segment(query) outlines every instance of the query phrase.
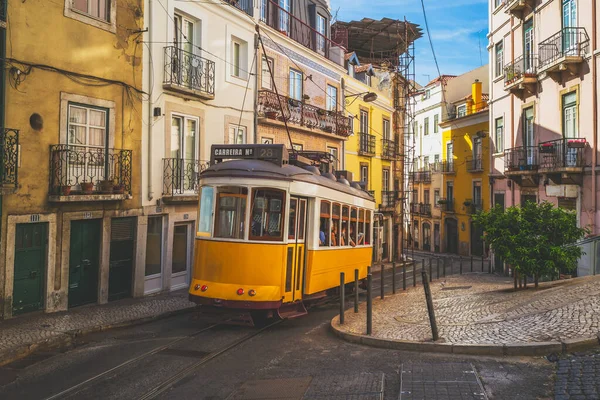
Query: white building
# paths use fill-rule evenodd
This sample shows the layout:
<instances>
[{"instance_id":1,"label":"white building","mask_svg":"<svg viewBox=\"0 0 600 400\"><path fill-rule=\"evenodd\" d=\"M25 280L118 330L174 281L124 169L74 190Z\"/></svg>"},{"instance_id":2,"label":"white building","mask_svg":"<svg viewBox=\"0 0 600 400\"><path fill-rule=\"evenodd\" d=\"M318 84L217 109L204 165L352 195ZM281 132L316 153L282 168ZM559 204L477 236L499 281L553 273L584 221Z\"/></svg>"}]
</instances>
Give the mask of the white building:
<instances>
[{"instance_id":1,"label":"white building","mask_svg":"<svg viewBox=\"0 0 600 400\"><path fill-rule=\"evenodd\" d=\"M145 20L148 31L143 35L144 57L144 92L149 93L143 109L144 131L142 136L143 216L138 219L138 239L137 270L145 274L144 294L187 287L190 276L198 199L197 177L210 158L211 145L221 143L255 143L254 115L256 74L255 45L255 19L258 9L252 0L237 1L234 6L218 0L188 1L160 0L144 0Z\"/></svg>"}]
</instances>

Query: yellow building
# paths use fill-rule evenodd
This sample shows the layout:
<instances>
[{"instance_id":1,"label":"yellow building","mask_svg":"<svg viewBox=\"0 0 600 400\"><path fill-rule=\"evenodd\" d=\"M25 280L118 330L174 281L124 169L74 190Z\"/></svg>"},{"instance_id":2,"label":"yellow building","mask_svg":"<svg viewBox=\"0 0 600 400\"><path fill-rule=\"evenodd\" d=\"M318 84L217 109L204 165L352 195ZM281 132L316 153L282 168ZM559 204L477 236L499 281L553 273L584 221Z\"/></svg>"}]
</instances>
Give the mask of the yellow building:
<instances>
[{"instance_id":1,"label":"yellow building","mask_svg":"<svg viewBox=\"0 0 600 400\"><path fill-rule=\"evenodd\" d=\"M397 143L394 139L392 131L393 104L391 98L390 81L381 82L373 66L369 65L361 66L356 56L352 53L346 56L350 72L345 80L346 111L352 122L351 127L352 133L344 145L344 160L345 170L352 173L353 180L360 181L364 188L373 194L380 212L375 219L375 235L376 247L380 251L374 251L374 261L391 260L392 256L394 209L397 193L394 189L393 175L394 171L394 162L397 156Z\"/></svg>"},{"instance_id":2,"label":"yellow building","mask_svg":"<svg viewBox=\"0 0 600 400\"><path fill-rule=\"evenodd\" d=\"M490 161L490 148L487 95L482 92L482 83L476 80L472 85L471 94L451 105L448 118L440 123L442 130L442 162L433 169L442 176L442 194L438 202L442 211L442 251L464 255L482 255L484 245L481 238L482 232L472 222L472 215L480 210L488 210L490 202L489 167Z\"/></svg>"},{"instance_id":3,"label":"yellow building","mask_svg":"<svg viewBox=\"0 0 600 400\"><path fill-rule=\"evenodd\" d=\"M0 312L3 318L35 310L58 311L89 303L97 303L142 294L144 271L134 266L141 258L136 252L136 244L147 229L138 229L136 217L140 214L142 101L142 62L143 0L105 0L97 2L58 0L56 1L10 2L6 13L0 13L10 22L5 29L6 56L3 63L4 123L2 129L2 170L0 274Z\"/></svg>"}]
</instances>

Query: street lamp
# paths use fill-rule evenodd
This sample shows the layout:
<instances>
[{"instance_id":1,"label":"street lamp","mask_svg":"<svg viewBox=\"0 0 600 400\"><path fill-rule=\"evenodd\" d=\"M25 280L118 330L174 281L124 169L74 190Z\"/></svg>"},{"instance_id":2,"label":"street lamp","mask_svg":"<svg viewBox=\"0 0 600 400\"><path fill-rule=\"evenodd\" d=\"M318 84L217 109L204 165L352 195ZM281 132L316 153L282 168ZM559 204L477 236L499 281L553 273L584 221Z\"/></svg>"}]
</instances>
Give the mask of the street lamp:
<instances>
[{"instance_id":1,"label":"street lamp","mask_svg":"<svg viewBox=\"0 0 600 400\"><path fill-rule=\"evenodd\" d=\"M357 94L349 95L345 96L346 102L348 105L348 101L347 99L354 97L355 99L351 102L353 103L356 99L359 96L364 95L363 97L363 101L367 103L373 102L373 101L377 100L378 96L376 93L372 92L363 92Z\"/></svg>"}]
</instances>

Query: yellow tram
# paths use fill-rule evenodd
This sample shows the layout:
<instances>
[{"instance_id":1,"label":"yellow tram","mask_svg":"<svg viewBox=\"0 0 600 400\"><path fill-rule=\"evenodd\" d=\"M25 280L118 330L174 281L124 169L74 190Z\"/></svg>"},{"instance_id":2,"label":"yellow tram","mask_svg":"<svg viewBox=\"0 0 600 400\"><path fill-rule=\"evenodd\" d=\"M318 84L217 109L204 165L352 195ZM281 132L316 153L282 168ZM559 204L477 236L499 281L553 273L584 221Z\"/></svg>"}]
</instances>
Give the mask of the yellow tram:
<instances>
[{"instance_id":1,"label":"yellow tram","mask_svg":"<svg viewBox=\"0 0 600 400\"><path fill-rule=\"evenodd\" d=\"M189 294L192 301L213 308L253 311L264 310L271 316L289 317L306 314L305 302L325 297L328 290L340 286L340 272L344 272L348 283L354 280L354 270L359 269L359 279L365 279L372 257L372 231L375 208L374 198L357 184L327 173L321 174L317 167L297 161L290 163L286 148L282 145L214 145L211 150L211 166L200 175L200 199L193 271Z\"/></svg>"}]
</instances>

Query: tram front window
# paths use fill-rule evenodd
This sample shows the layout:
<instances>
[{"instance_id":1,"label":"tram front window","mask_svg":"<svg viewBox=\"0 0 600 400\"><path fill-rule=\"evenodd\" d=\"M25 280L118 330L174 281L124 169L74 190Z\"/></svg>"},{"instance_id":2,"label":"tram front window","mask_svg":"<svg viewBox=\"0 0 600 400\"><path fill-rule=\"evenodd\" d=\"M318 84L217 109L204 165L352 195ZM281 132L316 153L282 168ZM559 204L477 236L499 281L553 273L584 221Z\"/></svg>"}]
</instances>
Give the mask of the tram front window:
<instances>
[{"instance_id":1,"label":"tram front window","mask_svg":"<svg viewBox=\"0 0 600 400\"><path fill-rule=\"evenodd\" d=\"M249 239L255 240L279 241L283 240L283 207L285 198L285 194L283 191L271 189L255 189L253 192L251 217L250 226L250 234Z\"/></svg>"},{"instance_id":2,"label":"tram front window","mask_svg":"<svg viewBox=\"0 0 600 400\"><path fill-rule=\"evenodd\" d=\"M214 237L218 238L237 239L244 239L245 209L246 211L247 192L247 188L229 187L222 187L218 189L216 219Z\"/></svg>"},{"instance_id":3,"label":"tram front window","mask_svg":"<svg viewBox=\"0 0 600 400\"><path fill-rule=\"evenodd\" d=\"M200 189L200 203L198 221L198 232L206 235L210 235L211 229L212 216L213 208L213 203L214 187L205 186Z\"/></svg>"}]
</instances>

